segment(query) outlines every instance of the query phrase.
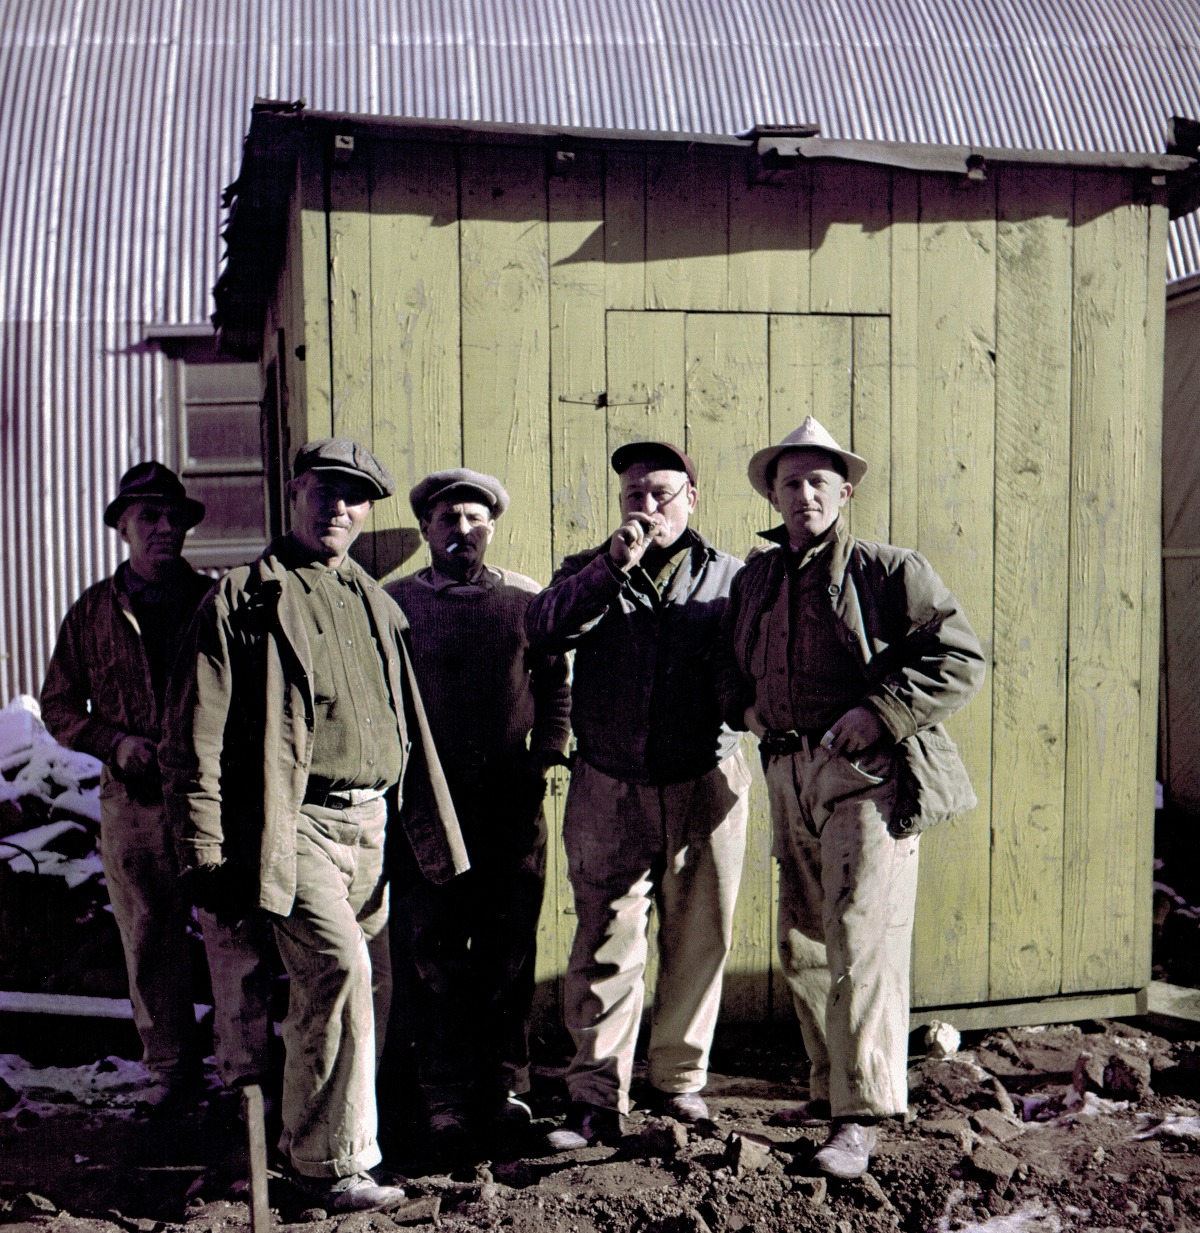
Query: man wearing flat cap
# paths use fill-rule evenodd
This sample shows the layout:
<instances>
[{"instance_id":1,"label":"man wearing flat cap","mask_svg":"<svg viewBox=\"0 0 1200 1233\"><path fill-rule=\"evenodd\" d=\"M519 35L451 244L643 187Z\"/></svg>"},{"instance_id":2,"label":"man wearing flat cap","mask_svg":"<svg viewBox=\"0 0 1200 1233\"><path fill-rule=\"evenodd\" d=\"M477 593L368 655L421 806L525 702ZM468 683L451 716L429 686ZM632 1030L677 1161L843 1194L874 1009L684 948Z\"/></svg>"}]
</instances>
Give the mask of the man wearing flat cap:
<instances>
[{"instance_id":1,"label":"man wearing flat cap","mask_svg":"<svg viewBox=\"0 0 1200 1233\"><path fill-rule=\"evenodd\" d=\"M565 559L546 590L534 599L528 614L529 641L537 651L575 651L571 717L578 753L565 808L564 833L577 920L564 994L564 1016L576 1048L567 1076L571 1102L566 1125L549 1135L550 1146L561 1151L620 1138L630 1103L630 1080L643 1002L649 910L658 907L660 961L648 1049L649 1079L656 1110L682 1121L696 1122L709 1116L703 1097L744 852L750 776L736 734L722 724L715 677L721 615L740 562L714 548L688 524L698 498L693 460L670 442L637 442L616 449L611 464L620 477L621 524L605 544Z\"/></svg>"},{"instance_id":2,"label":"man wearing flat cap","mask_svg":"<svg viewBox=\"0 0 1200 1233\"><path fill-rule=\"evenodd\" d=\"M64 745L102 760L100 851L107 888L123 945L134 1017L151 1083L140 1099L159 1107L178 1098L197 1076L199 1060L193 1044L194 1022L187 927L189 913L165 817L157 753L167 679L188 623L213 583L181 558L186 532L204 518L204 505L188 497L176 474L156 460L132 466L121 478L118 493L104 511L104 522L128 544L129 557L110 577L89 587L65 615L41 692L42 717L49 732Z\"/></svg>"},{"instance_id":3,"label":"man wearing flat cap","mask_svg":"<svg viewBox=\"0 0 1200 1233\"><path fill-rule=\"evenodd\" d=\"M750 483L782 517L784 525L763 534L773 547L752 556L734 584L725 618L727 657L721 687L727 720L759 735L773 819L774 849L780 869L779 952L812 1066L809 1106L793 1112L797 1118L833 1119L828 1139L815 1155L817 1168L836 1177L857 1177L866 1170L879 1122L906 1112L909 968L921 829L975 805L967 774L941 723L977 693L985 673L982 650L960 606L925 559L911 550L858 540L848 530L843 510L868 468L865 459L843 448L810 416L778 445L756 452L749 464Z\"/></svg>"},{"instance_id":4,"label":"man wearing flat cap","mask_svg":"<svg viewBox=\"0 0 1200 1233\"><path fill-rule=\"evenodd\" d=\"M543 895L546 861L546 830L542 809L548 768L561 760L569 733L568 667L564 656L530 651L525 632L525 613L541 586L531 578L484 563L497 520L510 505L505 487L493 476L459 468L429 474L411 490L410 501L429 549L431 565L387 587L410 621L415 671L467 847L471 870L443 886L409 876L402 858L393 866L395 955L413 964L416 1056L434 1148L450 1150L477 1132L501 1135L528 1125L531 1110L519 1097L529 1090L529 1027L533 993L537 923Z\"/></svg>"},{"instance_id":5,"label":"man wearing flat cap","mask_svg":"<svg viewBox=\"0 0 1200 1233\"><path fill-rule=\"evenodd\" d=\"M465 851L412 672L405 617L382 589L347 554L377 500L393 495L395 483L374 455L353 441L334 438L309 442L298 450L288 488L291 531L270 544L259 561L226 574L196 615L173 678L160 757L184 865L197 902L218 905L228 918L256 907L270 914L289 980L280 1148L289 1159L294 1182L330 1212L389 1208L404 1197L401 1188L378 1183L367 1170L379 1162L375 1090L377 1008L381 1035L391 992L386 940L388 902L384 871L385 791L400 781L408 841L421 876L440 883L466 868Z\"/></svg>"}]
</instances>

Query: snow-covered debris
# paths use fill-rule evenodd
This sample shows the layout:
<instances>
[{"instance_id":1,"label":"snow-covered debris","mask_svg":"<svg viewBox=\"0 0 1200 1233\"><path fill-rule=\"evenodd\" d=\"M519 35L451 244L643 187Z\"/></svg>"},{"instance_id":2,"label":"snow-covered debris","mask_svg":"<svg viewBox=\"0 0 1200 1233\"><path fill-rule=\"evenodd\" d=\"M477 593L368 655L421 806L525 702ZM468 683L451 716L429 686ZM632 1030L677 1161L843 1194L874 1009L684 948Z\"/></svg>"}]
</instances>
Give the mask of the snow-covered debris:
<instances>
[{"instance_id":1,"label":"snow-covered debris","mask_svg":"<svg viewBox=\"0 0 1200 1233\"><path fill-rule=\"evenodd\" d=\"M39 704L29 695L20 695L0 710L0 802L16 803L32 798L43 803L52 819L64 816L86 819L98 824L100 819L99 784L102 764L88 754L67 750L54 741L41 722ZM77 877L82 871L69 861L49 861L38 871ZM14 834L11 841L32 850L32 846Z\"/></svg>"}]
</instances>

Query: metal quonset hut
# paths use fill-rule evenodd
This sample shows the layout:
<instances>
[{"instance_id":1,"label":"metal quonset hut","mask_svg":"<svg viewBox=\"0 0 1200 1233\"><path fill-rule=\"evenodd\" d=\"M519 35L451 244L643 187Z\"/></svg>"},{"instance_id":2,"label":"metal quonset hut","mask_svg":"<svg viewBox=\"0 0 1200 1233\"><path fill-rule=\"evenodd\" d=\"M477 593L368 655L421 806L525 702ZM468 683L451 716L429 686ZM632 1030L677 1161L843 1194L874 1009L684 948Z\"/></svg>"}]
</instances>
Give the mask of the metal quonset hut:
<instances>
[{"instance_id":1,"label":"metal quonset hut","mask_svg":"<svg viewBox=\"0 0 1200 1233\"><path fill-rule=\"evenodd\" d=\"M604 539L616 512L609 451L634 436L680 440L700 466L699 524L724 549L745 554L771 514L744 479L748 455L814 412L873 464L851 507L855 532L921 548L961 598L995 663L982 696L953 723L980 798L979 809L925 839L913 981L913 1006L968 1026L1134 1012L1150 976L1150 897L1159 633L1159 530L1163 307L1169 193L1192 160L1151 154L1075 154L822 140L809 129L759 130L747 138L379 119L264 104L255 109L229 214L227 267L216 290L222 344L262 363L280 459L305 437L338 432L368 441L407 485L432 468L460 463L503 475L514 500L492 551L504 564L546 579L559 556ZM761 782L724 1013L733 1020L792 1015L773 968L772 872ZM417 532L404 501L380 504L362 558L376 574L412 567ZM551 993L571 938L571 902L561 863L553 868L539 957L544 991Z\"/></svg>"}]
</instances>

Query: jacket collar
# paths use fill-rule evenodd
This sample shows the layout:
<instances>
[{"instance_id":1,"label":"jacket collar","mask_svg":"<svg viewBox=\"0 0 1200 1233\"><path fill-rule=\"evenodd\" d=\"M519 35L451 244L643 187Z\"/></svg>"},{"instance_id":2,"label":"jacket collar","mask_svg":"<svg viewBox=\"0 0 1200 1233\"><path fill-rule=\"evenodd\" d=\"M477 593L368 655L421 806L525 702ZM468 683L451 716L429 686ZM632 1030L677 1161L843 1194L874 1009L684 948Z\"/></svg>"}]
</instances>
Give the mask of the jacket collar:
<instances>
[{"instance_id":1,"label":"jacket collar","mask_svg":"<svg viewBox=\"0 0 1200 1233\"><path fill-rule=\"evenodd\" d=\"M843 580L855 542L848 527L843 510L833 525L829 558L831 585L841 589ZM780 563L786 559L784 554L790 551L790 539L785 525L781 524L758 533L759 537L768 541L782 550L779 554Z\"/></svg>"}]
</instances>

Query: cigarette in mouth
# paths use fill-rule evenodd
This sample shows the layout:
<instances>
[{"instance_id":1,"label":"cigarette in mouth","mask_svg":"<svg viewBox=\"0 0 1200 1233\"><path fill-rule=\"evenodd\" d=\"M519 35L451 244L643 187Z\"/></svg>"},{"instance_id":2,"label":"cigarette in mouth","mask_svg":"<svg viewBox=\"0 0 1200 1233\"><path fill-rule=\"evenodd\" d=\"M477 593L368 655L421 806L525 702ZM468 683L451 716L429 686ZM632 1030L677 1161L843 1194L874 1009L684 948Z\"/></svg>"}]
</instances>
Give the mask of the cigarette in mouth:
<instances>
[{"instance_id":1,"label":"cigarette in mouth","mask_svg":"<svg viewBox=\"0 0 1200 1233\"><path fill-rule=\"evenodd\" d=\"M459 545L453 543L448 546L446 550L448 554L452 554L459 550Z\"/></svg>"}]
</instances>

